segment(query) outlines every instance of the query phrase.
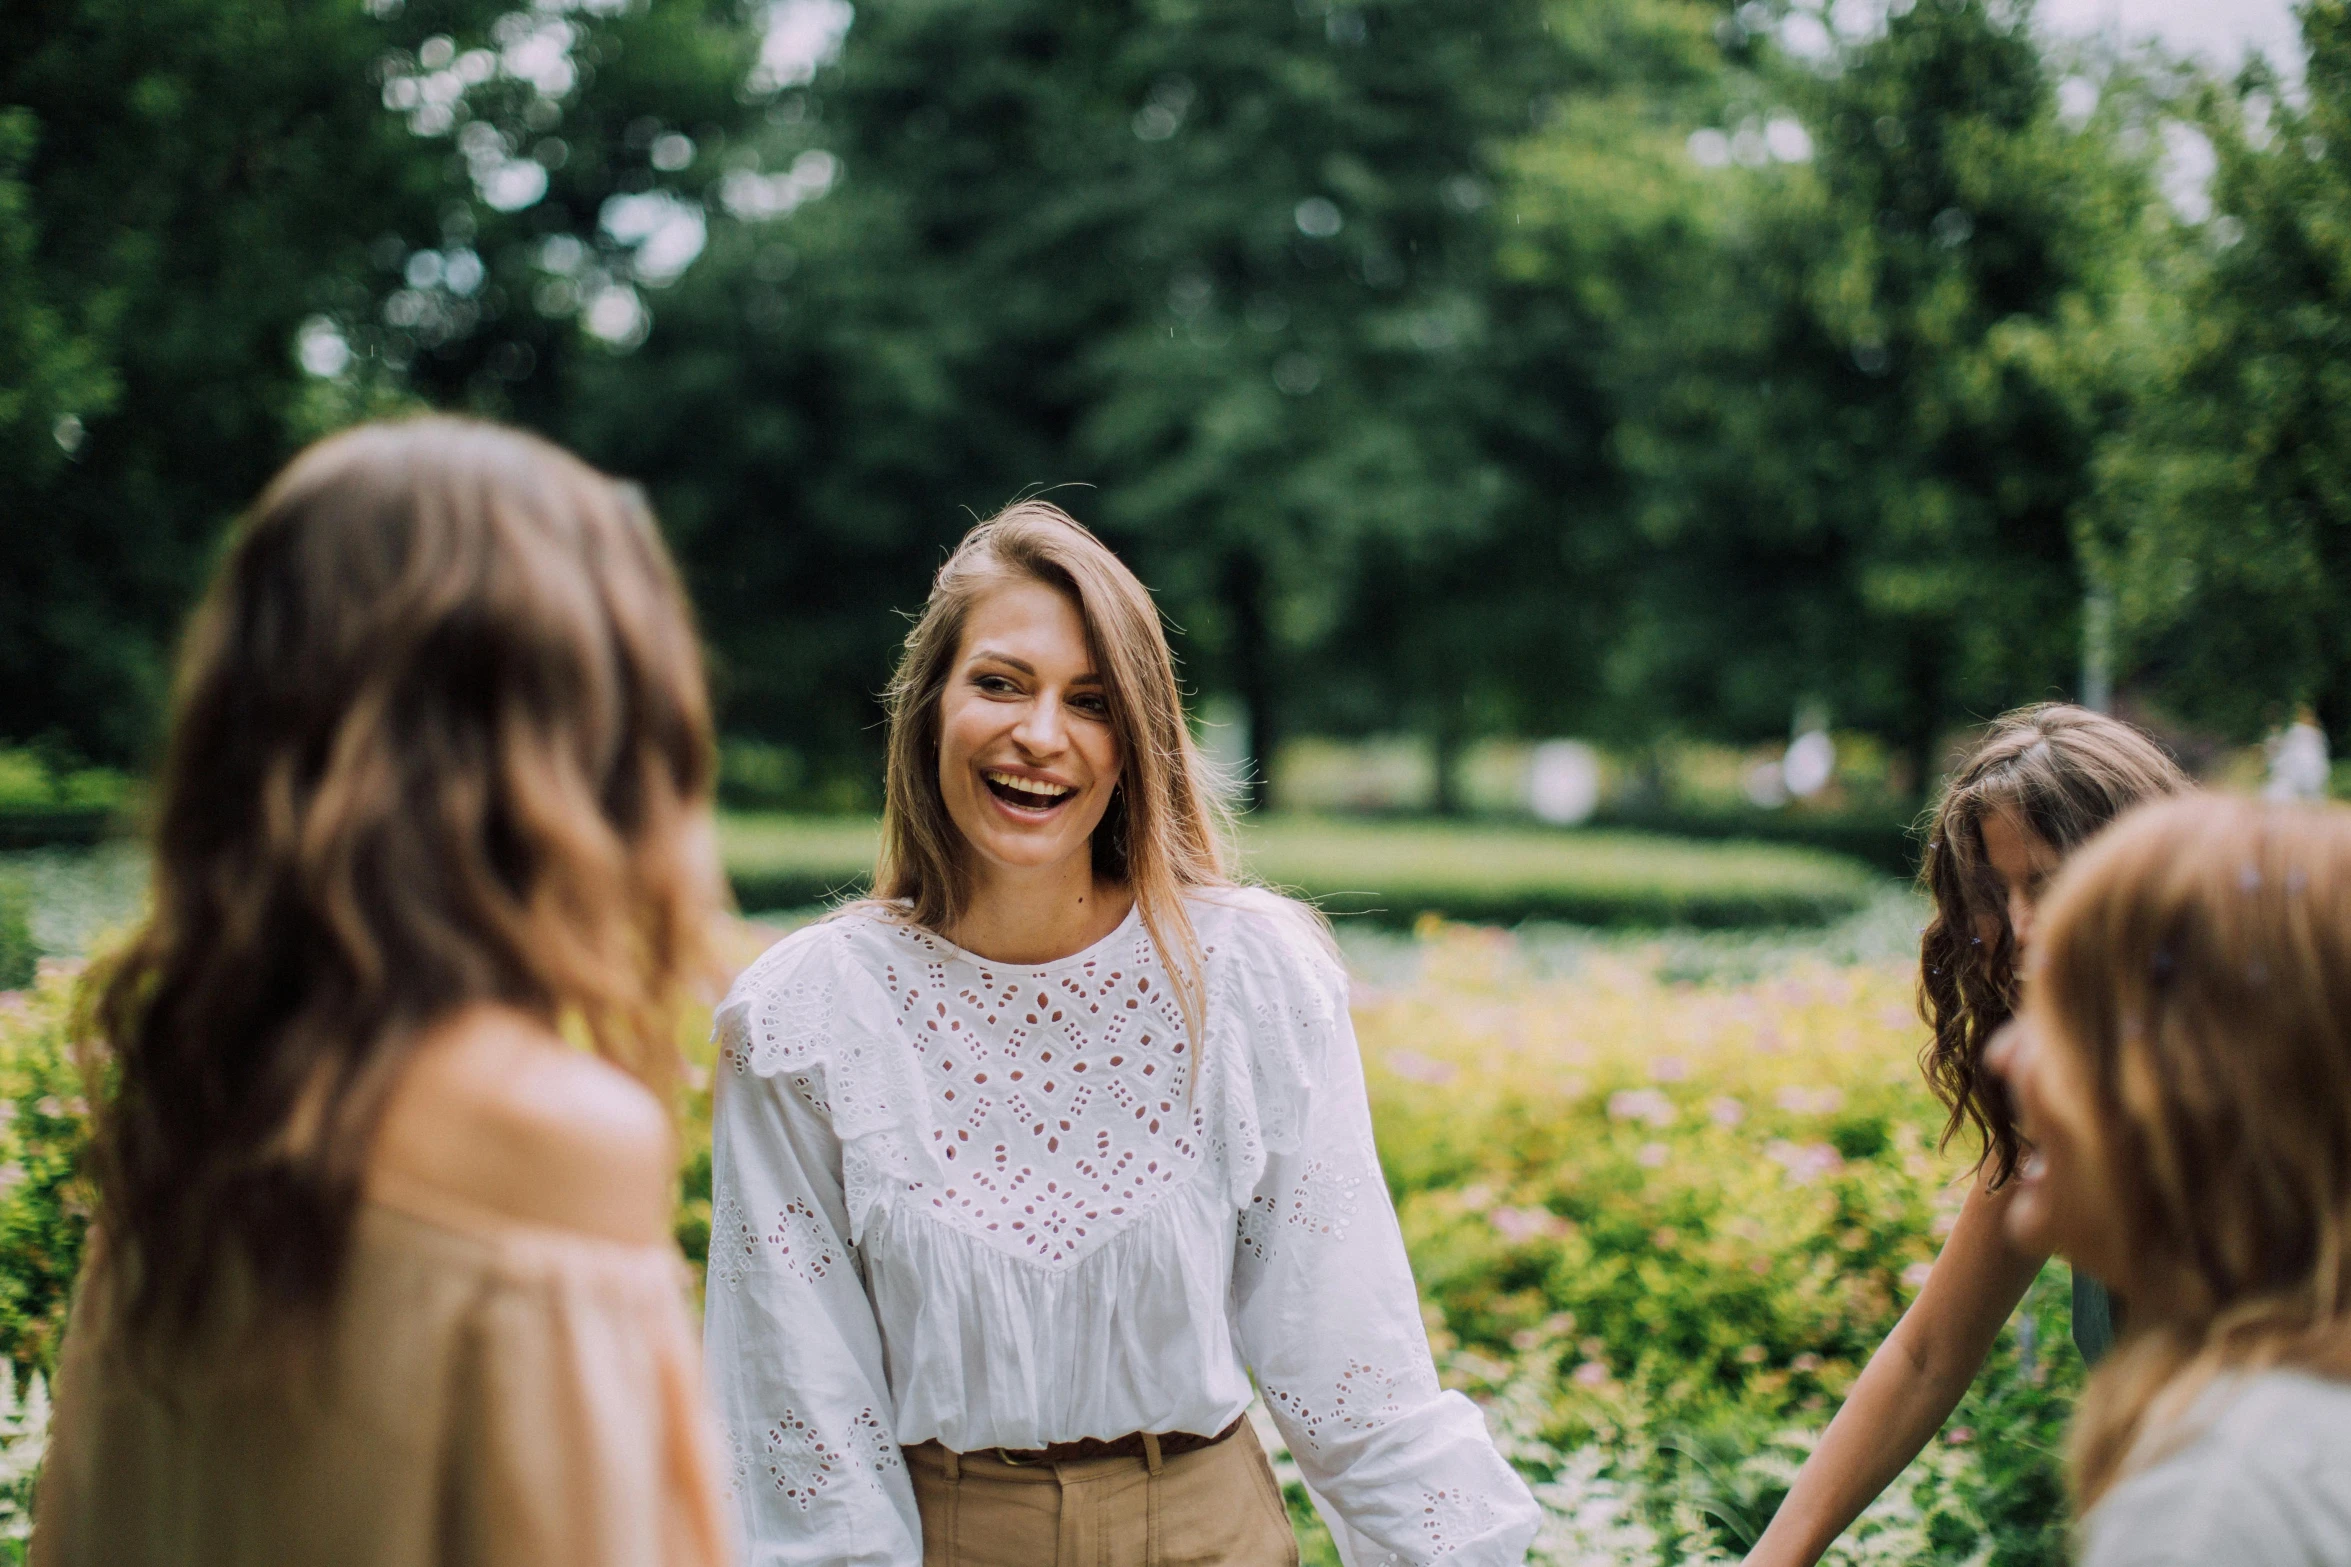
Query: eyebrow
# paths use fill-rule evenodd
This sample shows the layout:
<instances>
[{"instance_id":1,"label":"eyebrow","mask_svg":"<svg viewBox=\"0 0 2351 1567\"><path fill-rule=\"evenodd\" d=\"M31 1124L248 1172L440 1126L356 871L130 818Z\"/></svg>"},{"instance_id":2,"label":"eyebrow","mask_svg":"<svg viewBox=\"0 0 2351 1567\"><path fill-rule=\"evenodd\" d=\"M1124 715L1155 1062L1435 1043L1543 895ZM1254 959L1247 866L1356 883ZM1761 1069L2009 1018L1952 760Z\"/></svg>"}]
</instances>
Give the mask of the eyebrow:
<instances>
[{"instance_id":1,"label":"eyebrow","mask_svg":"<svg viewBox=\"0 0 2351 1567\"><path fill-rule=\"evenodd\" d=\"M1007 666L1033 678L1037 673L1036 669L1026 661L1002 652L986 648L980 648L973 651L970 657L972 663L993 662ZM1089 671L1076 677L1071 681L1072 685L1088 684L1101 685L1102 680L1098 673Z\"/></svg>"}]
</instances>

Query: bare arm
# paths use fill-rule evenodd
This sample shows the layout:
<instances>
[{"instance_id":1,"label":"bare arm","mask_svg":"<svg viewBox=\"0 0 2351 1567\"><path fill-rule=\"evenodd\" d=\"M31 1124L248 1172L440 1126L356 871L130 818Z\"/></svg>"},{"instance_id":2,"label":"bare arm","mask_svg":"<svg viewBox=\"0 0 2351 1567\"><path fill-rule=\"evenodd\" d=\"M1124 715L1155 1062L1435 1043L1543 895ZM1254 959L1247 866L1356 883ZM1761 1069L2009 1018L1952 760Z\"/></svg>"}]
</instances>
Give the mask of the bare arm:
<instances>
[{"instance_id":1,"label":"bare arm","mask_svg":"<svg viewBox=\"0 0 2351 1567\"><path fill-rule=\"evenodd\" d=\"M2014 1249L2000 1222L2009 1195L1991 1190L1978 1178L1924 1289L1868 1363L1766 1531L1746 1559L1746 1567L1809 1567L1939 1430L1968 1388L2002 1327L2047 1259Z\"/></svg>"}]
</instances>

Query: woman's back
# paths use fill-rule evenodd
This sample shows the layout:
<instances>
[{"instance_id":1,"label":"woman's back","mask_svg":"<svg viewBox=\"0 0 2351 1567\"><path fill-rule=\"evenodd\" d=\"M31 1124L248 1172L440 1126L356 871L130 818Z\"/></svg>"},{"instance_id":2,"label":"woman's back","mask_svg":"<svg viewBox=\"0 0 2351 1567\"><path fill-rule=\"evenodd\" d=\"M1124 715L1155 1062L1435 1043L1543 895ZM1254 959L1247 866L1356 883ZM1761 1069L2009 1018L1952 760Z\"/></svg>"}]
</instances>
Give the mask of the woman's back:
<instances>
[{"instance_id":1,"label":"woman's back","mask_svg":"<svg viewBox=\"0 0 2351 1567\"><path fill-rule=\"evenodd\" d=\"M310 1357L273 1357L271 1344L226 1361L192 1348L167 1380L142 1377L111 1317L111 1278L102 1256L85 1278L61 1371L58 1425L43 1476L33 1560L65 1567L200 1563L396 1567L427 1563L696 1564L724 1559L715 1455L702 1424L697 1350L684 1307L682 1264L666 1231L672 1169L670 1136L658 1101L624 1073L568 1046L525 1017L484 1006L460 1015L420 1049L395 1093L372 1153L343 1278Z\"/></svg>"}]
</instances>

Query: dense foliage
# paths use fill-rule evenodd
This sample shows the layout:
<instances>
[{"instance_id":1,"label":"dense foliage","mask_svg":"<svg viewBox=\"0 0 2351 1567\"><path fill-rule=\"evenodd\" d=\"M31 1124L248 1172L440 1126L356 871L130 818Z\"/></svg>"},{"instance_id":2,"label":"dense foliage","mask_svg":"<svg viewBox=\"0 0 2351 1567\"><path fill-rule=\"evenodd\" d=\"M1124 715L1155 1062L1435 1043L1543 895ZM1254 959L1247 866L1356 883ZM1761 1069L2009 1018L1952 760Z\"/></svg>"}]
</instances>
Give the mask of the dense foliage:
<instances>
[{"instance_id":1,"label":"dense foliage","mask_svg":"<svg viewBox=\"0 0 2351 1567\"><path fill-rule=\"evenodd\" d=\"M2098 503L2085 528L2092 556L2117 598L2141 676L2182 712L2238 733L2285 716L2294 702L2312 704L2339 749L2351 730L2351 324L2351 5L2321 0L2302 9L2309 64L2299 92L2269 68L2250 68L2232 85L2205 85L2193 104L2195 122L2212 140L2218 163L2198 249L2175 258L2138 301L2145 327L2108 343L2144 381L2129 431L2102 454Z\"/></svg>"},{"instance_id":2,"label":"dense foliage","mask_svg":"<svg viewBox=\"0 0 2351 1567\"><path fill-rule=\"evenodd\" d=\"M505 388L587 342L568 314L626 282L635 256L601 225L611 195L657 196L671 182L651 148L669 122L733 117L754 44L725 0L674 0L649 13L606 2L514 11L482 0L279 0L75 1L0 14L0 655L0 738L59 737L105 761L146 759L173 636L225 524L298 444L321 430L416 396L505 409ZM594 299L535 291L534 259L556 252L605 259Z\"/></svg>"},{"instance_id":3,"label":"dense foliage","mask_svg":"<svg viewBox=\"0 0 2351 1567\"><path fill-rule=\"evenodd\" d=\"M2154 59L2058 55L2014 0L1917 0L1843 33L1844 7L1717 0L871 0L304 1L290 6L69 0L0 21L0 732L120 763L150 744L170 636L227 517L303 438L370 411L428 401L524 419L649 484L704 608L728 730L771 747L770 791L799 806L870 799L876 691L907 607L967 516L1046 485L1133 555L1183 629L1187 673L1269 758L1283 733L1417 730L1448 760L1481 733L1763 739L1804 708L1893 745L1911 794L1930 785L1939 734L2014 701L2077 690L2086 645L2143 701L2244 736L2308 701L2350 742L2339 420L2351 0L2313 0L2306 96L2260 65L2224 84ZM2159 194L2162 148L2197 133L2219 152L2211 191Z\"/></svg>"},{"instance_id":4,"label":"dense foliage","mask_svg":"<svg viewBox=\"0 0 2351 1567\"><path fill-rule=\"evenodd\" d=\"M1556 1563L1730 1562L1758 1535L1838 1399L1921 1284L1959 1203L1966 1160L1932 1145L1942 1117L1917 1076L1910 966L1895 956L1835 967L1812 955L1767 954L1756 978L1737 977L1753 954L1718 947L1711 976L1670 982L1666 949L1607 946L1552 951L1489 929L1437 927L1358 990L1356 1012L1386 1169L1450 1377L1483 1398L1538 1484L1550 1520L1536 1558ZM2067 1282L2060 1267L2041 1281L1943 1437L1836 1549L1839 1562L2057 1564L2065 1559L2057 1452L2080 1366L2065 1336ZM1897 949L1910 904L1881 911L1880 950Z\"/></svg>"},{"instance_id":5,"label":"dense foliage","mask_svg":"<svg viewBox=\"0 0 2351 1567\"><path fill-rule=\"evenodd\" d=\"M1964 1161L1930 1146L1939 1118L1911 1063L1919 1031L1899 950L1916 912L1900 898L1825 938L1680 937L1639 943L1532 937L1426 922L1415 938L1351 936L1359 969L1356 1011L1383 1155L1447 1380L1487 1402L1491 1421L1545 1503L1548 1521L1537 1559L1551 1564L1730 1562L1762 1526L1861 1363L1917 1289L1956 1204ZM2080 1370L2065 1337L2064 1277L2058 1268L2040 1284L1947 1432L1839 1548L1839 1562L2054 1564L2064 1559L2056 1448ZM20 1376L52 1368L90 1204L78 1172L85 1110L65 1050L69 976L0 1000L0 1350ZM698 1074L686 1093L687 1152L677 1232L690 1257L703 1256L709 1229L708 1077ZM0 1544L6 1550L7 1504L39 1444L14 1440L15 1405L0 1401ZM743 930L738 962L775 933ZM1294 1493L1310 1551L1319 1533Z\"/></svg>"}]
</instances>

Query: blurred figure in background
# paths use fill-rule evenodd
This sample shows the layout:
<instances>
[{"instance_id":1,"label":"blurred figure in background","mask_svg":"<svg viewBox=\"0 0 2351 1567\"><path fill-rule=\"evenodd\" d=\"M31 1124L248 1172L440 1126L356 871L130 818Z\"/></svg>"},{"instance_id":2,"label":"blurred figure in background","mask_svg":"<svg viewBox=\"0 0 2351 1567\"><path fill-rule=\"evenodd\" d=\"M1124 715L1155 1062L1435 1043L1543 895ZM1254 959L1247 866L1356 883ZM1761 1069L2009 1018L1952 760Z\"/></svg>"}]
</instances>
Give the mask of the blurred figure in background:
<instances>
[{"instance_id":1,"label":"blurred figure in background","mask_svg":"<svg viewBox=\"0 0 2351 1567\"><path fill-rule=\"evenodd\" d=\"M1984 1063L1985 1046L2013 1014L2041 891L2067 854L2131 806L2191 789L2188 777L2148 736L2129 724L2073 705L2042 704L2004 714L1952 774L1929 831L1921 877L1934 903L1922 937L1920 1000L1932 1033L1921 1064L1950 1113L1945 1139L1971 1128L1983 1139L1973 1184L1925 1287L1870 1361L1747 1560L1748 1567L1809 1567L1942 1428L2050 1253L2016 1245L2001 1222L2027 1149L2007 1097ZM2095 1360L2111 1342L2111 1301L2094 1279L2076 1272L2073 1331L2085 1357Z\"/></svg>"},{"instance_id":2,"label":"blurred figure in background","mask_svg":"<svg viewBox=\"0 0 2351 1567\"><path fill-rule=\"evenodd\" d=\"M96 1003L99 1209L60 1368L54 1431L38 1498L32 1560L61 1567L202 1563L386 1567L470 1563L701 1567L729 1554L670 1212L675 1159L668 1107L679 1007L702 981L717 884L707 821L713 742L691 614L651 519L634 493L538 439L474 422L427 419L355 430L313 446L278 478L239 531L189 634L158 805L151 916L106 976Z\"/></svg>"},{"instance_id":3,"label":"blurred figure in background","mask_svg":"<svg viewBox=\"0 0 2351 1567\"><path fill-rule=\"evenodd\" d=\"M2084 1392L2070 1448L2088 1567L2331 1567L2351 1561L2351 810L2206 799L2151 806L2114 827L2069 867L2051 898L2024 1017L1996 1053L2032 1147L2005 1215L2012 1243L2034 1252L2054 1248L2121 1286L2132 1305L2125 1335Z\"/></svg>"}]
</instances>

